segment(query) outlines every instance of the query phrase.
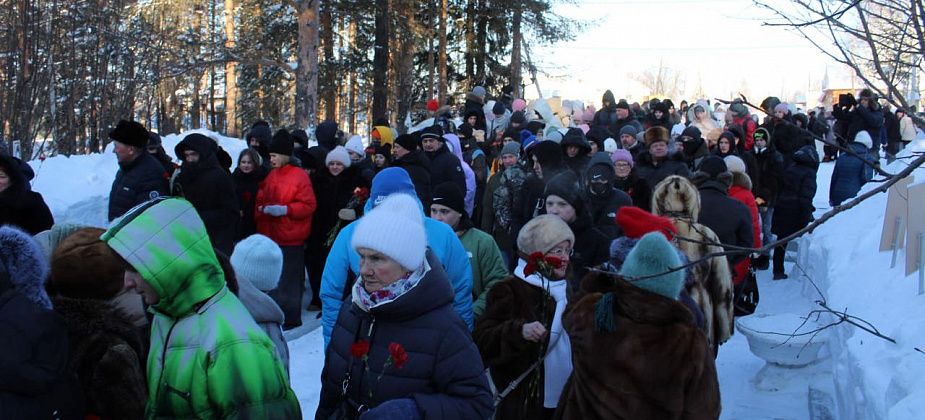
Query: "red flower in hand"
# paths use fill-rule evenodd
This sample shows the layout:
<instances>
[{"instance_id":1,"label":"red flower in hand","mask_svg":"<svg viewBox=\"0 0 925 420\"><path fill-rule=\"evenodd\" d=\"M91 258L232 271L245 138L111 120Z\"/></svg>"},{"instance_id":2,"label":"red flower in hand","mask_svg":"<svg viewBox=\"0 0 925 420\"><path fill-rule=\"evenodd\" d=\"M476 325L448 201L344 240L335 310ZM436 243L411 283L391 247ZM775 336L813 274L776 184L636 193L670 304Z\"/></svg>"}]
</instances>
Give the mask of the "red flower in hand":
<instances>
[{"instance_id":1,"label":"red flower in hand","mask_svg":"<svg viewBox=\"0 0 925 420\"><path fill-rule=\"evenodd\" d=\"M553 256L547 256L545 259L546 263L554 268L559 268L562 266L563 262L561 258Z\"/></svg>"},{"instance_id":2,"label":"red flower in hand","mask_svg":"<svg viewBox=\"0 0 925 420\"><path fill-rule=\"evenodd\" d=\"M370 349L370 344L368 340L361 340L350 345L350 352L353 358L364 358L368 353Z\"/></svg>"},{"instance_id":3,"label":"red flower in hand","mask_svg":"<svg viewBox=\"0 0 925 420\"><path fill-rule=\"evenodd\" d=\"M401 369L407 362L409 357L407 353L403 347L398 343L392 342L389 346L390 359L397 369Z\"/></svg>"},{"instance_id":4,"label":"red flower in hand","mask_svg":"<svg viewBox=\"0 0 925 420\"><path fill-rule=\"evenodd\" d=\"M370 190L367 188L361 187L359 187L354 190L354 194L357 198L360 201L364 201L368 199L370 194Z\"/></svg>"},{"instance_id":5,"label":"red flower in hand","mask_svg":"<svg viewBox=\"0 0 925 420\"><path fill-rule=\"evenodd\" d=\"M527 264L524 269L524 273L527 277L535 273L538 265L543 259L544 257L543 253L539 252L535 252L530 254L527 261Z\"/></svg>"}]
</instances>

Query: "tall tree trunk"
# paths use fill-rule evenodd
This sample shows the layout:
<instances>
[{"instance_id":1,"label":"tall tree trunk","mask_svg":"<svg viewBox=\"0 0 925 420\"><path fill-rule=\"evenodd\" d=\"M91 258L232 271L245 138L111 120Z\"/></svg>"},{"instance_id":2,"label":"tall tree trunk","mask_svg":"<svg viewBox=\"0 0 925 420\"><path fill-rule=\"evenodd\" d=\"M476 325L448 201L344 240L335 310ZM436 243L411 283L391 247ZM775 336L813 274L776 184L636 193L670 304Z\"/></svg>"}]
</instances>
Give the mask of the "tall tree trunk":
<instances>
[{"instance_id":1,"label":"tall tree trunk","mask_svg":"<svg viewBox=\"0 0 925 420\"><path fill-rule=\"evenodd\" d=\"M226 135L236 137L240 135L240 129L237 116L237 95L238 95L236 67L237 63L233 61L228 61L225 66L225 107ZM234 0L224 0L224 27L226 39L225 47L229 50L235 49L235 29L234 14L235 4Z\"/></svg>"},{"instance_id":2,"label":"tall tree trunk","mask_svg":"<svg viewBox=\"0 0 925 420\"><path fill-rule=\"evenodd\" d=\"M523 93L521 85L522 81L522 65L521 54L522 34L521 30L522 16L522 5L519 1L514 4L514 13L512 23L512 41L511 64L511 69L510 84L513 89L514 97L521 98Z\"/></svg>"},{"instance_id":3,"label":"tall tree trunk","mask_svg":"<svg viewBox=\"0 0 925 420\"><path fill-rule=\"evenodd\" d=\"M387 117L388 83L388 77L389 37L390 33L389 0L376 0L375 38L374 43L373 74L373 89L372 120L368 123Z\"/></svg>"},{"instance_id":4,"label":"tall tree trunk","mask_svg":"<svg viewBox=\"0 0 925 420\"><path fill-rule=\"evenodd\" d=\"M435 78L436 74L435 69L435 62L433 29L434 25L435 13L433 13L431 8L431 13L428 14L428 28L432 28L427 32L431 34L428 38L427 69L428 73L426 95L426 100L434 99Z\"/></svg>"},{"instance_id":5,"label":"tall tree trunk","mask_svg":"<svg viewBox=\"0 0 925 420\"><path fill-rule=\"evenodd\" d=\"M439 77L438 86L438 98L440 103L443 104L446 98L447 90L447 14L448 0L441 0L439 24L439 45L438 68Z\"/></svg>"},{"instance_id":6,"label":"tall tree trunk","mask_svg":"<svg viewBox=\"0 0 925 420\"><path fill-rule=\"evenodd\" d=\"M334 59L334 29L331 2L324 2L321 7L320 15L321 31L320 35L323 54L323 80L320 87L321 91L320 96L324 103L324 118L327 120L336 120L337 116L337 93L339 84Z\"/></svg>"},{"instance_id":7,"label":"tall tree trunk","mask_svg":"<svg viewBox=\"0 0 925 420\"><path fill-rule=\"evenodd\" d=\"M32 15L31 10L33 6L31 1L19 0L19 23L16 27L16 44L19 55L19 70L17 75L16 96L12 113L15 117L12 132L13 140L19 140L24 159L28 160L31 156L31 137L29 131L31 120L32 99L29 94L32 76L32 47L29 42L33 37L30 29Z\"/></svg>"},{"instance_id":8,"label":"tall tree trunk","mask_svg":"<svg viewBox=\"0 0 925 420\"><path fill-rule=\"evenodd\" d=\"M317 104L318 82L318 71L319 13L319 0L299 0L297 14L298 30L298 65L296 71L296 89L295 120L298 126L304 128L315 126Z\"/></svg>"},{"instance_id":9,"label":"tall tree trunk","mask_svg":"<svg viewBox=\"0 0 925 420\"><path fill-rule=\"evenodd\" d=\"M404 36L400 39L400 54L398 60L397 82L398 88L398 95L396 124L400 133L404 134L407 129L404 123L411 110L413 98L413 61L415 49L415 39L414 34L416 29L415 25L414 0L397 0L399 6L398 15L403 27Z\"/></svg>"},{"instance_id":10,"label":"tall tree trunk","mask_svg":"<svg viewBox=\"0 0 925 420\"><path fill-rule=\"evenodd\" d=\"M474 58L476 49L475 40L475 24L477 13L477 0L468 0L466 8L465 31L466 49L465 58L466 84L463 89L467 92L474 88L473 78L475 70L475 65Z\"/></svg>"},{"instance_id":11,"label":"tall tree trunk","mask_svg":"<svg viewBox=\"0 0 925 420\"><path fill-rule=\"evenodd\" d=\"M485 13L481 13L478 17L476 25L476 42L475 77L473 82L473 86L481 85L485 83L486 69L486 62L487 34L488 18ZM486 0L481 0L481 5L479 10L483 10L487 7Z\"/></svg>"}]
</instances>

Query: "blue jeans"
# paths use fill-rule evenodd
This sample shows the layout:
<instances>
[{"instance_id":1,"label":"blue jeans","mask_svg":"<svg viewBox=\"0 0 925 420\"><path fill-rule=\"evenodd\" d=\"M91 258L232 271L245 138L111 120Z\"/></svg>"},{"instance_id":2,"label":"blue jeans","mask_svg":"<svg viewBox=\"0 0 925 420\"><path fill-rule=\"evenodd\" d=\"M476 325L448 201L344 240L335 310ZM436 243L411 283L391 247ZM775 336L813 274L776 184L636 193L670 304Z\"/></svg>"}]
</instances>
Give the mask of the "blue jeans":
<instances>
[{"instance_id":1,"label":"blue jeans","mask_svg":"<svg viewBox=\"0 0 925 420\"><path fill-rule=\"evenodd\" d=\"M761 221L762 245L766 245L771 242L774 236L771 232L772 223L774 208L767 206L762 206L758 208Z\"/></svg>"}]
</instances>

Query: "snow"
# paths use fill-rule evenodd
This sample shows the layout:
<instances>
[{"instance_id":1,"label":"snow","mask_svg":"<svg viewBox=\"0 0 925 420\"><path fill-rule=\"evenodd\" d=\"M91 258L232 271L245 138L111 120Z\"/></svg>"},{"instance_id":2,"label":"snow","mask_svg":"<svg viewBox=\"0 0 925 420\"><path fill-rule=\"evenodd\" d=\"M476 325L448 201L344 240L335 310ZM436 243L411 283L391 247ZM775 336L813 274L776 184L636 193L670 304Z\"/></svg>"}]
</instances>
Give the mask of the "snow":
<instances>
[{"instance_id":1,"label":"snow","mask_svg":"<svg viewBox=\"0 0 925 420\"><path fill-rule=\"evenodd\" d=\"M877 252L887 195L878 194L855 208L837 216L811 234L795 242L787 266L790 279L781 281L770 280L770 270L758 272L761 301L755 315L793 314L803 316L818 307L814 302L823 298L830 306L867 320L884 334L896 339L897 344L890 343L845 323L828 330L829 340L822 350L823 360L802 368L788 368L768 364L751 353L745 336L738 332L721 347L716 362L723 404L722 419L809 419L811 407L818 412L828 410L838 419L913 419L925 412L925 355L914 348L925 348L925 297L917 295L916 274L906 277L901 264L890 270L890 252ZM43 194L58 223L66 222L105 226L108 193L118 167L110 146L105 153L70 157L58 156L30 163L36 173L33 189ZM301 404L304 417L313 417L320 393L320 377L323 364L322 331L318 328L290 342L291 384ZM834 163L820 165L816 200L817 216L827 210L829 180ZM220 144L234 159L245 146L243 140L224 137L204 130L197 131L218 139ZM795 327L791 321L765 323L759 320L762 329L791 333ZM174 146L189 132L162 138L165 149L172 156ZM884 168L896 173L908 163L907 158ZM914 151L925 151L925 139L913 144ZM925 180L925 167L915 171L918 182ZM823 324L833 321L832 317L824 317L817 321ZM869 183L862 192L877 186ZM809 282L813 280L823 295Z\"/></svg>"},{"instance_id":2,"label":"snow","mask_svg":"<svg viewBox=\"0 0 925 420\"><path fill-rule=\"evenodd\" d=\"M69 157L61 155L48 158L43 161L34 160L29 162L36 175L32 182L32 189L42 194L57 223L73 223L101 227L107 226L108 198L113 181L118 170L118 164L110 143L103 152L85 155L76 155ZM221 147L236 161L240 151L246 148L245 142L240 139L221 136L216 133L205 130L193 130L178 134L173 134L162 137L163 146L168 155L175 159L174 148L186 135L193 133L201 133L216 139Z\"/></svg>"}]
</instances>

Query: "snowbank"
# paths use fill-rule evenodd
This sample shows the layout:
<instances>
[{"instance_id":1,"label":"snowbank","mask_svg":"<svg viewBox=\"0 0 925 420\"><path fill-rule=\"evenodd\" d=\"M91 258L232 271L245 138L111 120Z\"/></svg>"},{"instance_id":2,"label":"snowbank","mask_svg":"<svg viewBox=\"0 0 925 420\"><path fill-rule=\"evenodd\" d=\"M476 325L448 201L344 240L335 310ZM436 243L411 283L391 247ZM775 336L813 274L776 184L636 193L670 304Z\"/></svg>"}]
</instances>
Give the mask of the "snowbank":
<instances>
[{"instance_id":1,"label":"snowbank","mask_svg":"<svg viewBox=\"0 0 925 420\"><path fill-rule=\"evenodd\" d=\"M829 350L832 356L838 419L904 419L919 418L925 411L925 356L913 348L925 346L925 296L917 296L917 275L904 276L904 256L902 252L895 268L890 269L891 252L878 252L888 194L878 194L851 210L837 216L800 242L796 268L790 272L790 277L804 279L803 294L808 299L819 300L819 293L801 274L800 269L818 285L830 307L864 319L878 328L883 334L896 339L897 344L890 343L848 324L842 324L830 329ZM906 167L909 159L888 165L885 170L895 173ZM914 171L917 183L925 180L925 166ZM913 151L925 151L925 140L918 140L912 147ZM862 189L862 193L880 185L868 184ZM835 316L826 316L822 321L835 321ZM820 183L820 189L829 187Z\"/></svg>"},{"instance_id":2,"label":"snowbank","mask_svg":"<svg viewBox=\"0 0 925 420\"><path fill-rule=\"evenodd\" d=\"M111 187L118 168L118 164L110 143L103 153L70 156L57 156L41 161L33 161L29 162L36 174L35 178L32 182L32 189L42 194L51 210L56 223L75 223L93 226L104 227L108 224L108 199ZM207 130L193 130L179 134L173 134L163 137L163 146L168 155L174 158L174 147L188 134L196 132L215 138L221 147L229 153L235 162L240 151L246 148L245 142L240 139L225 137Z\"/></svg>"},{"instance_id":3,"label":"snowbank","mask_svg":"<svg viewBox=\"0 0 925 420\"><path fill-rule=\"evenodd\" d=\"M321 387L320 379L324 361L322 328L319 327L306 335L289 343L291 384L293 390L298 398L304 418L313 418L319 402Z\"/></svg>"}]
</instances>

